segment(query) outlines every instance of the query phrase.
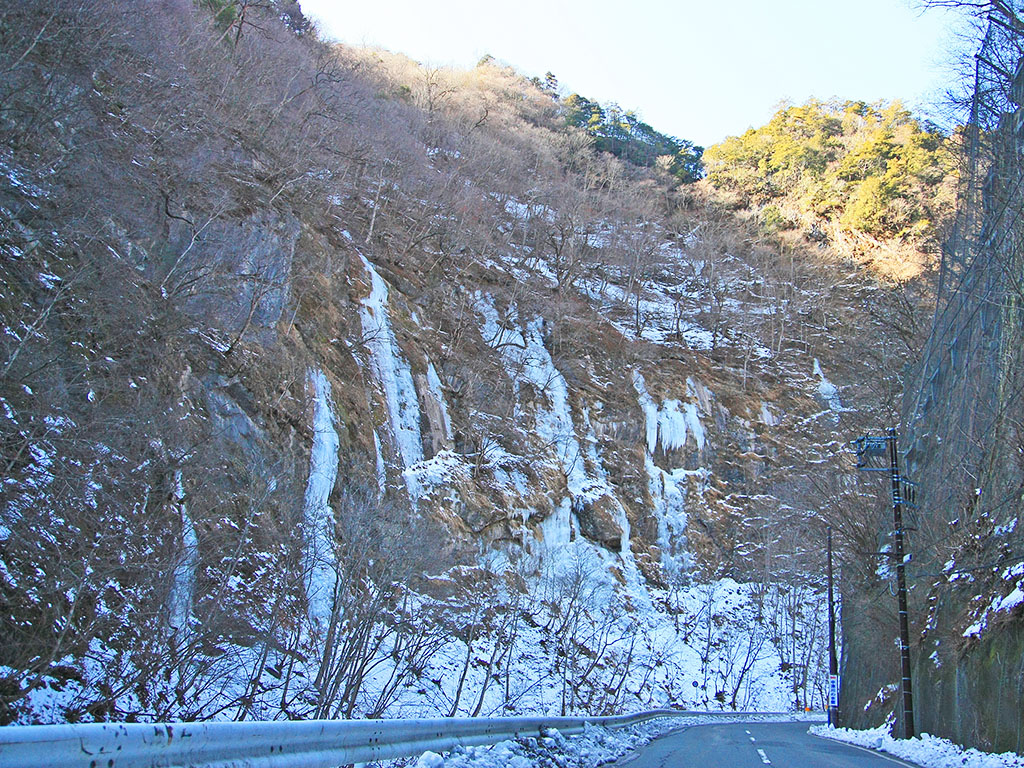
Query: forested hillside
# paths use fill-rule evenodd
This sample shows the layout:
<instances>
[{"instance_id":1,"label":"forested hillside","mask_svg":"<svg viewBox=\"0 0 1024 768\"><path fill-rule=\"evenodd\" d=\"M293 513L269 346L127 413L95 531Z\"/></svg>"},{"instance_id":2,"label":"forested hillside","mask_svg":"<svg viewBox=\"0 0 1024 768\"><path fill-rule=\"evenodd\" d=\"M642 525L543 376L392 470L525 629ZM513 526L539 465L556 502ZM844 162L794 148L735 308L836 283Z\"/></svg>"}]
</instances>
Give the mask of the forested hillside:
<instances>
[{"instance_id":1,"label":"forested hillside","mask_svg":"<svg viewBox=\"0 0 1024 768\"><path fill-rule=\"evenodd\" d=\"M822 541L829 521L847 552L874 551L878 525L868 493L855 480L847 441L898 412L905 361L921 345L930 313L930 241L943 213L942 137L893 105L810 105L785 109L768 127L707 150L709 180L701 183L700 147L658 132L629 113L558 93L489 58L467 72L422 66L398 54L327 44L292 3L25 1L0 11L0 457L4 463L0 531L0 722L608 713L656 705L780 709L823 706L827 676ZM852 252L838 233L865 240Z\"/></svg>"},{"instance_id":2,"label":"forested hillside","mask_svg":"<svg viewBox=\"0 0 1024 768\"><path fill-rule=\"evenodd\" d=\"M816 239L835 242L841 249L870 258L876 256L882 241L904 243L901 260L910 264L877 263L877 268L894 270L897 277L922 268L913 257L914 252L935 252L942 236L940 225L948 218L953 205L956 153L953 139L915 118L898 103L869 105L863 102L812 102L783 108L766 125L712 147L705 155L709 181L718 189L729 192L741 205L754 207L764 227L773 232L798 227L810 229Z\"/></svg>"}]
</instances>

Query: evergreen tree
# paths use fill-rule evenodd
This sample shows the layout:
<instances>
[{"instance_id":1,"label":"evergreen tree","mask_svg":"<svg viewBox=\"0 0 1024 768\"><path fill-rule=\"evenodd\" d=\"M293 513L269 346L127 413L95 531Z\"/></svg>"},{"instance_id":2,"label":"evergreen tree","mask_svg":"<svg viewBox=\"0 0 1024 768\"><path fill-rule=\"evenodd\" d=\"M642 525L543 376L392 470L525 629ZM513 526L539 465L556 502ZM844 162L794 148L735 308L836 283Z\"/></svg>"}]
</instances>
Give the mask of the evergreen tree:
<instances>
[{"instance_id":1,"label":"evergreen tree","mask_svg":"<svg viewBox=\"0 0 1024 768\"><path fill-rule=\"evenodd\" d=\"M545 72L543 89L550 94L554 98L558 98L557 94L558 94L559 85L557 77L550 71Z\"/></svg>"},{"instance_id":2,"label":"evergreen tree","mask_svg":"<svg viewBox=\"0 0 1024 768\"><path fill-rule=\"evenodd\" d=\"M573 93L562 100L566 125L583 129L595 139L595 149L608 152L634 165L660 168L683 183L693 182L703 177L702 153L703 148L691 142L663 134L641 120L636 111L623 109L615 102L605 107L577 93Z\"/></svg>"}]
</instances>

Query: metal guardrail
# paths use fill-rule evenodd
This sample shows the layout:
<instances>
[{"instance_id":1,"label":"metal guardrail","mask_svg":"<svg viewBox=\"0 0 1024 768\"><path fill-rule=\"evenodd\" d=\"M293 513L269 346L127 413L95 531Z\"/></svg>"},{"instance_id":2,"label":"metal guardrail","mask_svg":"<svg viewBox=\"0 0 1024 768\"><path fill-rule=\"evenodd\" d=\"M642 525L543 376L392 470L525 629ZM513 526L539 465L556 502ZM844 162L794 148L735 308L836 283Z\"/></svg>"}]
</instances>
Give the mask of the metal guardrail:
<instances>
[{"instance_id":1,"label":"metal guardrail","mask_svg":"<svg viewBox=\"0 0 1024 768\"><path fill-rule=\"evenodd\" d=\"M462 746L487 745L522 736L539 737L554 729L567 736L583 733L587 724L616 729L663 717L708 717L730 719L783 713L715 712L662 709L615 717L576 718L560 717L405 719L399 720L338 720L132 724L73 724L0 727L0 768L195 768L316 768L419 755L426 751L443 752Z\"/></svg>"}]
</instances>

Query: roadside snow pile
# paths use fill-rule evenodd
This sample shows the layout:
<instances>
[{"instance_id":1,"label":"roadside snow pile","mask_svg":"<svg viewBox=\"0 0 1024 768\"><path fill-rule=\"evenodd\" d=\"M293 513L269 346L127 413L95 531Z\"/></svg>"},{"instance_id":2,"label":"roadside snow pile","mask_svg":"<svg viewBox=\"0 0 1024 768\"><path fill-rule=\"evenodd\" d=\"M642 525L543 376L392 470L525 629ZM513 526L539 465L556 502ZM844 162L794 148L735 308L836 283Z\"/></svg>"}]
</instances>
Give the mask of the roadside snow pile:
<instances>
[{"instance_id":1,"label":"roadside snow pile","mask_svg":"<svg viewBox=\"0 0 1024 768\"><path fill-rule=\"evenodd\" d=\"M413 764L413 768L523 768L542 766L549 768L592 768L612 761L625 754L646 744L661 735L680 726L679 719L661 719L614 731L603 727L588 725L584 734L568 738L553 728L547 737L503 741L492 747L484 746L458 749L444 756L431 752L425 753Z\"/></svg>"},{"instance_id":2,"label":"roadside snow pile","mask_svg":"<svg viewBox=\"0 0 1024 768\"><path fill-rule=\"evenodd\" d=\"M1024 758L1014 753L992 754L972 749L965 749L947 740L925 734L913 739L895 739L890 735L887 724L868 730L857 730L819 725L808 729L812 734L888 753L917 764L925 768L1024 768Z\"/></svg>"},{"instance_id":3,"label":"roadside snow pile","mask_svg":"<svg viewBox=\"0 0 1024 768\"><path fill-rule=\"evenodd\" d=\"M459 748L444 756L431 752L426 752L411 764L411 768L590 768L607 764L669 732L682 728L724 722L720 716L695 714L691 716L659 718L618 730L588 725L583 735L566 737L553 728L545 738L526 738L504 741L492 746ZM808 716L802 713L750 713L737 717L730 717L729 722L783 722L821 718L820 712Z\"/></svg>"}]
</instances>

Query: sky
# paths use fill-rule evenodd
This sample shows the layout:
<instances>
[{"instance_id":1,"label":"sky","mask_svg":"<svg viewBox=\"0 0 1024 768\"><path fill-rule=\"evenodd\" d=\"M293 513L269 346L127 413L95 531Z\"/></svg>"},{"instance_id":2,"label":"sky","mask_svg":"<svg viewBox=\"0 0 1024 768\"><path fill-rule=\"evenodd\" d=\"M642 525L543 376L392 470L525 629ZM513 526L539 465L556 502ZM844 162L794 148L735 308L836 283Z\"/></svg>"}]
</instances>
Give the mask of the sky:
<instances>
[{"instance_id":1,"label":"sky","mask_svg":"<svg viewBox=\"0 0 1024 768\"><path fill-rule=\"evenodd\" d=\"M898 100L927 116L941 97L950 77L950 49L956 45L954 13L937 9L922 12L913 0L690 0L523 0L497 3L478 0L390 1L299 0L305 13L316 20L324 36L353 45L380 46L432 66L472 67L487 53L530 77L555 73L563 95L575 92L604 105L613 102L634 111L656 130L706 146L764 124L785 100L798 104L810 99Z\"/></svg>"}]
</instances>

